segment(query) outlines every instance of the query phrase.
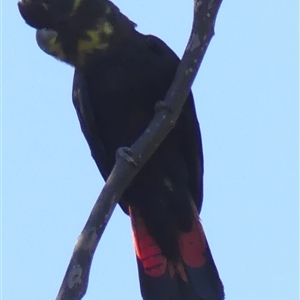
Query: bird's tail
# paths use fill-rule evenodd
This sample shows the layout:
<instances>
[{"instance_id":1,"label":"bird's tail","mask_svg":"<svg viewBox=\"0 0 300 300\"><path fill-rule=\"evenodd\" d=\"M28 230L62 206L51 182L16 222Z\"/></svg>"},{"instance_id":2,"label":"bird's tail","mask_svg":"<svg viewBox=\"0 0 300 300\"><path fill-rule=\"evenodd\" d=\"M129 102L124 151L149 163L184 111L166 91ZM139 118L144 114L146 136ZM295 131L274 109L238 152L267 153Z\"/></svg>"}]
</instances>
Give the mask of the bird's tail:
<instances>
[{"instance_id":1,"label":"bird's tail","mask_svg":"<svg viewBox=\"0 0 300 300\"><path fill-rule=\"evenodd\" d=\"M129 213L131 218L132 224L135 248L137 258L141 291L144 300L224 300L224 295L223 286L214 263L204 232L195 207L194 211L195 218L191 232L181 232L178 237L178 242L181 254L181 260L177 262L168 261L155 241L149 233L142 218L136 209L129 207Z\"/></svg>"}]
</instances>

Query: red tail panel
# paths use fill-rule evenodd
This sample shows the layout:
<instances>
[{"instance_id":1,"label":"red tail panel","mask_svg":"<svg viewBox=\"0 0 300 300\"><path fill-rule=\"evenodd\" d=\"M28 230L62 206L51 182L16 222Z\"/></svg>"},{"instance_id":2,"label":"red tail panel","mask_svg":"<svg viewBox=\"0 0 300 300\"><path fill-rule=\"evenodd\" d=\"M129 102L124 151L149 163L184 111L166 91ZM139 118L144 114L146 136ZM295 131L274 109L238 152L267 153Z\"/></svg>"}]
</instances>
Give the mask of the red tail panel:
<instances>
[{"instance_id":1,"label":"red tail panel","mask_svg":"<svg viewBox=\"0 0 300 300\"><path fill-rule=\"evenodd\" d=\"M207 243L204 232L197 213L196 209L194 209L194 219L191 231L178 233L178 243L181 256L177 261L168 261L155 241L149 233L142 218L136 209L129 207L129 213L131 218L134 238L135 249L138 263L141 291L144 300L224 300L224 294L222 282L221 282Z\"/></svg>"},{"instance_id":2,"label":"red tail panel","mask_svg":"<svg viewBox=\"0 0 300 300\"><path fill-rule=\"evenodd\" d=\"M146 227L142 218L130 207L129 210L130 216L132 221L132 225L134 237L134 243L136 254L138 258L141 262L143 267L146 274L153 277L157 277L161 276L165 273L167 266L167 261L166 257L162 254L161 250L154 240L150 235Z\"/></svg>"},{"instance_id":3,"label":"red tail panel","mask_svg":"<svg viewBox=\"0 0 300 300\"><path fill-rule=\"evenodd\" d=\"M179 236L179 245L183 261L187 266L196 268L202 266L207 262L204 255L207 250L207 246L206 239L202 226L199 219L198 215L196 213L195 218L193 224L192 231L185 233L181 233Z\"/></svg>"}]
</instances>

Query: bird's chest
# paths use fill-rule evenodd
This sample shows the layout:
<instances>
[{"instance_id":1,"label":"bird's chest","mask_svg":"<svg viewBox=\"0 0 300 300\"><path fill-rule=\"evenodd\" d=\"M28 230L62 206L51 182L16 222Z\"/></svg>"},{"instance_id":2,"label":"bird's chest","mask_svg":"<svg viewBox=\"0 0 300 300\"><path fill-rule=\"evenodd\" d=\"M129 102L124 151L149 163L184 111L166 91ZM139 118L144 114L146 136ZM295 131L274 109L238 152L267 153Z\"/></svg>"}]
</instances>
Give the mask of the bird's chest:
<instances>
[{"instance_id":1,"label":"bird's chest","mask_svg":"<svg viewBox=\"0 0 300 300\"><path fill-rule=\"evenodd\" d=\"M102 141L107 151L115 153L116 149L121 146L130 146L138 137L143 131L154 115L154 103L160 99L159 93L163 96L163 92L160 93L148 76L143 75L143 70L133 65L131 69L125 66L116 65L109 68L105 68L90 76L87 81L90 104L94 116L96 129L94 131Z\"/></svg>"}]
</instances>

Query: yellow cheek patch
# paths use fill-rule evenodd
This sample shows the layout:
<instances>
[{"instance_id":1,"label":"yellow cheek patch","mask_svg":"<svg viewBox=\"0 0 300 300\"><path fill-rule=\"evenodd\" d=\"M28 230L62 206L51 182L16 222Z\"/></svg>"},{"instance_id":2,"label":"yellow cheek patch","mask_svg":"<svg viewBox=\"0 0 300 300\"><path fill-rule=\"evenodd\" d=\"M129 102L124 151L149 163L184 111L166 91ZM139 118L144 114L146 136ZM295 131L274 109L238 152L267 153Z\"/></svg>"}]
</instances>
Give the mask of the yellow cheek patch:
<instances>
[{"instance_id":1,"label":"yellow cheek patch","mask_svg":"<svg viewBox=\"0 0 300 300\"><path fill-rule=\"evenodd\" d=\"M79 40L78 43L78 50L79 54L90 53L94 51L96 49L103 50L107 48L108 47L108 43L100 43L97 39L89 40L83 39L85 40Z\"/></svg>"},{"instance_id":2,"label":"yellow cheek patch","mask_svg":"<svg viewBox=\"0 0 300 300\"><path fill-rule=\"evenodd\" d=\"M105 22L102 24L97 26L96 29L87 31L86 34L87 38L78 40L78 53L81 54L87 54L92 52L97 49L100 50L106 49L108 46L108 42L106 38L106 37L110 36L113 32L113 28L111 24L109 22Z\"/></svg>"},{"instance_id":3,"label":"yellow cheek patch","mask_svg":"<svg viewBox=\"0 0 300 300\"><path fill-rule=\"evenodd\" d=\"M108 22L104 22L104 24L102 26L103 33L104 33L108 36L112 34L113 32L113 26Z\"/></svg>"},{"instance_id":4,"label":"yellow cheek patch","mask_svg":"<svg viewBox=\"0 0 300 300\"><path fill-rule=\"evenodd\" d=\"M56 41L56 37L49 39L47 49L48 53L51 54L57 58L61 60L65 60L65 58L66 58L60 43L57 43Z\"/></svg>"},{"instance_id":5,"label":"yellow cheek patch","mask_svg":"<svg viewBox=\"0 0 300 300\"><path fill-rule=\"evenodd\" d=\"M79 39L77 45L77 62L75 62L79 65L84 65L87 56L92 53L96 50L104 50L108 48L109 44L109 42L108 37L112 35L114 30L112 25L108 22L106 21L102 22L95 27L95 29L89 30L85 33L86 37L82 39Z\"/></svg>"}]
</instances>

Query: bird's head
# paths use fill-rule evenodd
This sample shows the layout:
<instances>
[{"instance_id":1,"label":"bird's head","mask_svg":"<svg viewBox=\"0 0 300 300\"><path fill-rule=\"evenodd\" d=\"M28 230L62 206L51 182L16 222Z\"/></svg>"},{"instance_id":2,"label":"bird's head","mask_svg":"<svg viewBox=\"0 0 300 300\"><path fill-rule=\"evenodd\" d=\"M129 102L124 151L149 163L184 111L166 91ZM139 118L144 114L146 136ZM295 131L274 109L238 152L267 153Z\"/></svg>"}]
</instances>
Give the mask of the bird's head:
<instances>
[{"instance_id":1,"label":"bird's head","mask_svg":"<svg viewBox=\"0 0 300 300\"><path fill-rule=\"evenodd\" d=\"M119 29L127 27L120 24L123 23L129 28L134 28L135 24L127 19L114 4L107 0L21 0L18 4L19 10L23 18L27 24L37 29L36 36L37 42L39 46L44 52L72 65L76 67L83 67L94 54L102 51L107 51L111 44L121 32Z\"/></svg>"}]
</instances>

